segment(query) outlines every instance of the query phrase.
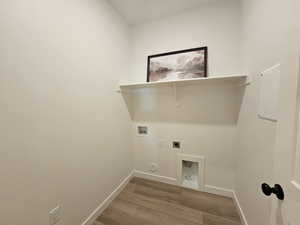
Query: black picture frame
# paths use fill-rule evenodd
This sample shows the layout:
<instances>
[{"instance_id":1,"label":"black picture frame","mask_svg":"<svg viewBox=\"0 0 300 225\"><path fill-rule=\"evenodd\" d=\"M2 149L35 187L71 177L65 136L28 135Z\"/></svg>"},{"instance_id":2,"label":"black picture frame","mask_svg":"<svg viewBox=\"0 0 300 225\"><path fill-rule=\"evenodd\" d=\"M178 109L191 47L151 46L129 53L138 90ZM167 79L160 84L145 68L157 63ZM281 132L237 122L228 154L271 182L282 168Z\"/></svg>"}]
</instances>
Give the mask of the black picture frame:
<instances>
[{"instance_id":1,"label":"black picture frame","mask_svg":"<svg viewBox=\"0 0 300 225\"><path fill-rule=\"evenodd\" d=\"M206 46L202 47L188 49L176 51L173 51L165 53L152 55L148 56L147 61L147 82L150 82L150 65L151 59L165 56L179 54L191 52L198 51L204 51L204 77L207 77L208 75L208 47Z\"/></svg>"}]
</instances>

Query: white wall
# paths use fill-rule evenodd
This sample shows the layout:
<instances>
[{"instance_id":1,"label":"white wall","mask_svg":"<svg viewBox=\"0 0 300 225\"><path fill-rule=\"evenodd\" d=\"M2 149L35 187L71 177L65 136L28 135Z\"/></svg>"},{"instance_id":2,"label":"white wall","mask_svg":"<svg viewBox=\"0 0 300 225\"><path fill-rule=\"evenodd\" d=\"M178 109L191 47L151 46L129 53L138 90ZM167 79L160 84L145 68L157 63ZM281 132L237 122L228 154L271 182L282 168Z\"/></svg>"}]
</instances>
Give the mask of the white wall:
<instances>
[{"instance_id":1,"label":"white wall","mask_svg":"<svg viewBox=\"0 0 300 225\"><path fill-rule=\"evenodd\" d=\"M0 124L0 182L1 186L0 197L0 225L49 225L48 212L58 204L62 206L63 218L60 224L67 225L79 225L120 183L132 170L130 149L131 137L128 131L131 127L131 121L124 103L120 95L114 91L121 76L127 73L129 47L127 26L105 1L99 0L73 1L45 0L5 0L0 2Z\"/></svg>"},{"instance_id":2,"label":"white wall","mask_svg":"<svg viewBox=\"0 0 300 225\"><path fill-rule=\"evenodd\" d=\"M142 90L134 96L132 117L135 125L144 124L149 125L150 133L148 137L137 137L135 126L133 127L134 143L134 155L135 169L145 172L149 172L151 163L156 163L161 168L154 174L169 177L176 178L176 155L179 151L174 151L171 147L171 141L180 140L182 144L182 151L187 154L202 155L206 157L207 161L205 178L206 184L224 188L233 188L235 176L234 145L236 134L236 126L243 89L227 87L220 85L213 86L201 85L195 86L178 87L177 92L177 103L174 99L173 89L165 87L160 89ZM240 10L239 1L221 1L216 3L204 4L201 8L179 14L175 16L164 18L132 27L132 61L131 82L146 81L146 64L148 55L195 47L208 46L209 56L209 67L210 75L229 75L241 73L240 49Z\"/></svg>"},{"instance_id":3,"label":"white wall","mask_svg":"<svg viewBox=\"0 0 300 225\"><path fill-rule=\"evenodd\" d=\"M205 176L206 184L224 188L233 188L234 184L235 167L234 154L234 146L236 134L236 125L242 93L242 89L218 85L212 86L201 85L193 86L179 87L177 90L178 100L176 104L172 88L168 88L149 90L143 90L134 96L134 109L133 116L134 126L133 130L134 140L134 155L135 169L146 172L150 172L150 166L152 162L158 164L160 168L155 174L168 177L176 178L176 154L182 152L186 154L206 156L206 172ZM148 125L150 134L146 137L140 137L136 135L136 125ZM172 141L181 141L181 151L172 149Z\"/></svg>"},{"instance_id":4,"label":"white wall","mask_svg":"<svg viewBox=\"0 0 300 225\"><path fill-rule=\"evenodd\" d=\"M259 93L259 82L258 77L261 72L270 67L282 61L282 56L284 51L286 40L291 22L289 19L290 12L287 8L291 1L253 0L244 0L242 3L242 9L243 21L242 25L243 31L243 55L245 68L253 78L251 85L246 90L238 123L237 163L237 170L236 191L249 225L264 225L269 224L271 205L270 199L263 196L260 189L262 183L266 182L272 185L274 184L273 177L273 162L276 137L276 123L259 119L257 118ZM281 76L285 76L284 72Z\"/></svg>"},{"instance_id":5,"label":"white wall","mask_svg":"<svg viewBox=\"0 0 300 225\"><path fill-rule=\"evenodd\" d=\"M209 68L209 75L213 76L220 75L232 75L241 73L240 23L240 5L238 0L230 0L228 1L219 1L211 3L203 4L201 8L190 10L171 16L135 26L134 25L131 32L132 42L132 67L130 75L131 81L140 82L146 82L147 55L151 55L196 47L208 46Z\"/></svg>"}]
</instances>

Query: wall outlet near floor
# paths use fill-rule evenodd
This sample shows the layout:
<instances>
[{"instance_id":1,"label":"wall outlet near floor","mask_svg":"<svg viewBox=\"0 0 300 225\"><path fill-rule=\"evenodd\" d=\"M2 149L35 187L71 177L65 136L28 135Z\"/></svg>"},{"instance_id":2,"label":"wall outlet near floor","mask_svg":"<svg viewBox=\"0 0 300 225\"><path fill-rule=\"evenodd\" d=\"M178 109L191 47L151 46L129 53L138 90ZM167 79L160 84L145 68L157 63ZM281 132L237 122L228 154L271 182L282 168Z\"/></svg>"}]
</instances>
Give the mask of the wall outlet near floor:
<instances>
[{"instance_id":1,"label":"wall outlet near floor","mask_svg":"<svg viewBox=\"0 0 300 225\"><path fill-rule=\"evenodd\" d=\"M61 219L61 210L60 206L55 207L57 208L52 209L49 213L49 219L50 225L54 225L58 223Z\"/></svg>"},{"instance_id":2,"label":"wall outlet near floor","mask_svg":"<svg viewBox=\"0 0 300 225\"><path fill-rule=\"evenodd\" d=\"M150 172L155 173L157 170L158 172L159 167L158 164L154 163L151 163L150 166Z\"/></svg>"}]
</instances>

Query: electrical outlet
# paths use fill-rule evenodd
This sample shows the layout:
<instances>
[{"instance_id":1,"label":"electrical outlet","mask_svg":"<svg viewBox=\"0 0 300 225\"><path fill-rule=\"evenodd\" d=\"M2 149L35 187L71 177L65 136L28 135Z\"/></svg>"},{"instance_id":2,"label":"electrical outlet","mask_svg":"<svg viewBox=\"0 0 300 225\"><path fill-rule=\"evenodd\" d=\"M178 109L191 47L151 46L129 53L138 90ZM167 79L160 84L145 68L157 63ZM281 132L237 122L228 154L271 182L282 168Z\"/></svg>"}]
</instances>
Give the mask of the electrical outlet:
<instances>
[{"instance_id":1,"label":"electrical outlet","mask_svg":"<svg viewBox=\"0 0 300 225\"><path fill-rule=\"evenodd\" d=\"M173 141L173 148L178 149L180 149L181 145L179 141Z\"/></svg>"},{"instance_id":2,"label":"electrical outlet","mask_svg":"<svg viewBox=\"0 0 300 225\"><path fill-rule=\"evenodd\" d=\"M61 210L60 206L55 207L57 208L52 209L49 213L49 217L50 225L54 225L58 223L61 219Z\"/></svg>"}]
</instances>

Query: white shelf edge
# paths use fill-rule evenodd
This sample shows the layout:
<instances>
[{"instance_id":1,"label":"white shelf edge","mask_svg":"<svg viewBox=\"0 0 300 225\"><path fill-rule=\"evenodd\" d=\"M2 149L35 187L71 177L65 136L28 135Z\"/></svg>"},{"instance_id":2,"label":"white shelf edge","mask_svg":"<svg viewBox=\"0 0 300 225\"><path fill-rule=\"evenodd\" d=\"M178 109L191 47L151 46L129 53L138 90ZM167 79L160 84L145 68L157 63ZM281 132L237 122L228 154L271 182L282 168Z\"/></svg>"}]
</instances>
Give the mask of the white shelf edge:
<instances>
[{"instance_id":1,"label":"white shelf edge","mask_svg":"<svg viewBox=\"0 0 300 225\"><path fill-rule=\"evenodd\" d=\"M137 88L153 87L163 85L182 84L186 84L188 83L193 84L200 83L208 81L217 81L215 82L222 81L226 82L228 81L232 83L236 83L242 85L244 85L242 83L243 81L245 85L248 84L248 76L246 75L229 75L227 76L214 76L202 78L189 79L181 80L164 81L156 82L150 82L130 83L124 83L119 85L120 88L132 89Z\"/></svg>"}]
</instances>

